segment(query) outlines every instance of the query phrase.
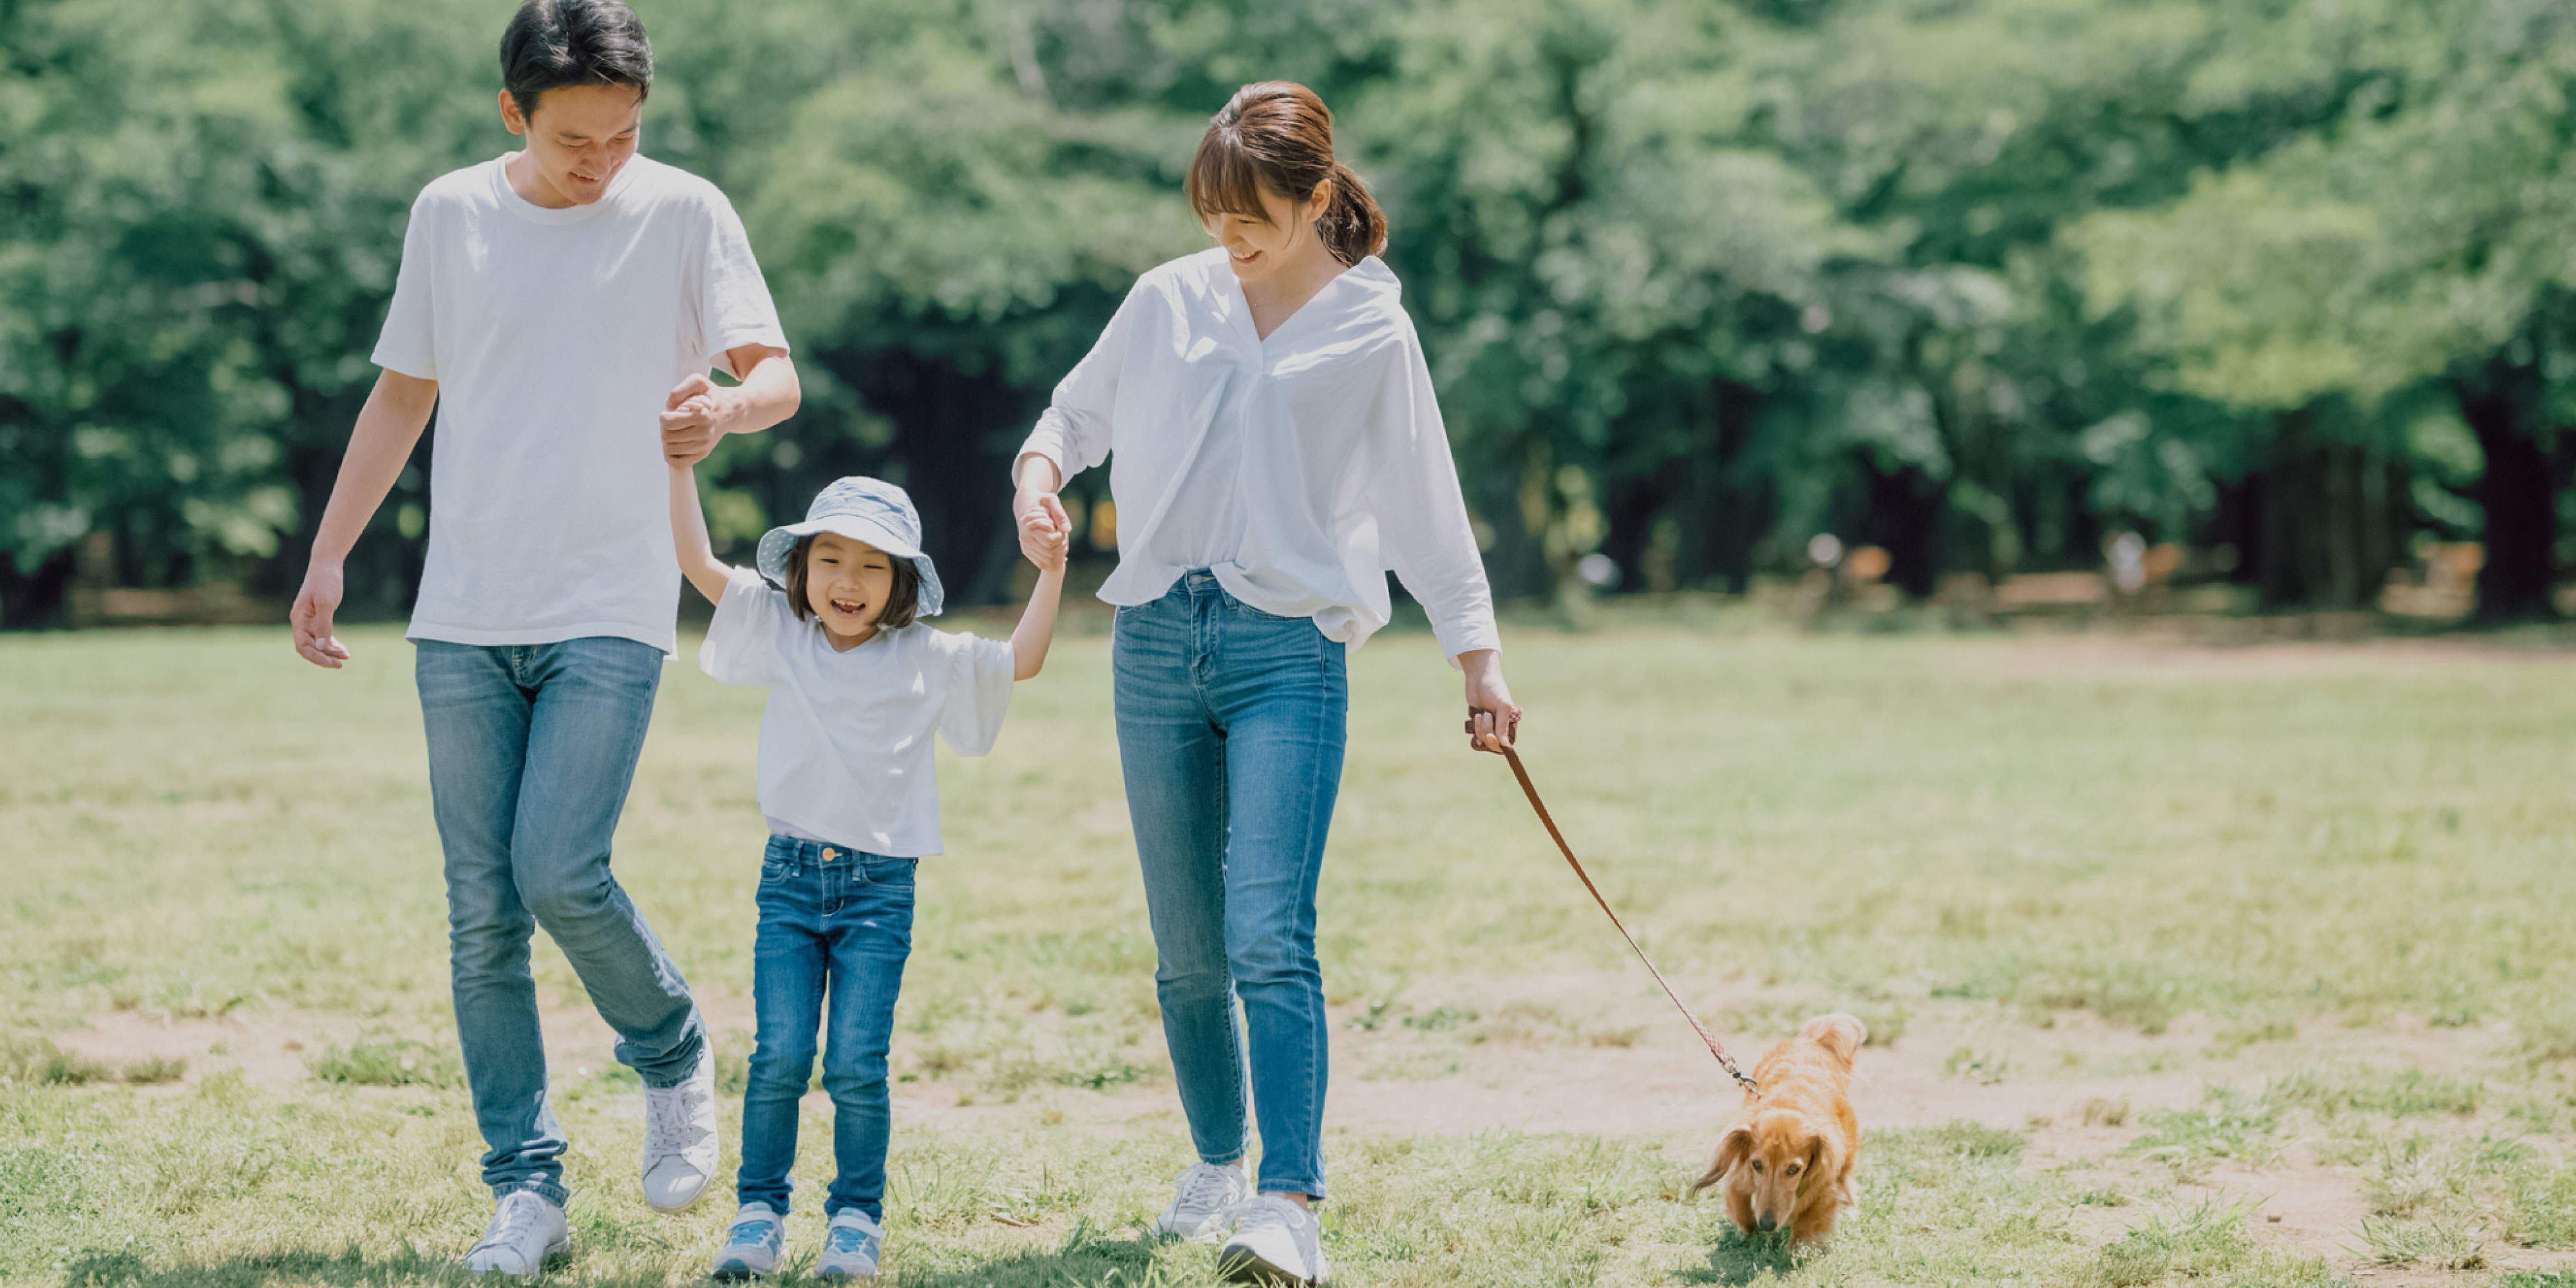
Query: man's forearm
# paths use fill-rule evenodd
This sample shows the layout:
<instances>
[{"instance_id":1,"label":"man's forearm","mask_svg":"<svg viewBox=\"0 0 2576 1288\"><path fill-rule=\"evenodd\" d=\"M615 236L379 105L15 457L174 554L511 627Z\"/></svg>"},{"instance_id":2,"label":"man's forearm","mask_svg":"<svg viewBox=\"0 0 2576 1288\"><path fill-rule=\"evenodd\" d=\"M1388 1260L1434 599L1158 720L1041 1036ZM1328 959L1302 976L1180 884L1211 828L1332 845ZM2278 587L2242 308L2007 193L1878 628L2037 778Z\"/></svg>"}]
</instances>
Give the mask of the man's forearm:
<instances>
[{"instance_id":1,"label":"man's forearm","mask_svg":"<svg viewBox=\"0 0 2576 1288\"><path fill-rule=\"evenodd\" d=\"M728 392L734 405L723 432L736 434L761 432L790 418L801 404L801 384L790 357L782 352L770 351L752 365L737 387Z\"/></svg>"},{"instance_id":2,"label":"man's forearm","mask_svg":"<svg viewBox=\"0 0 2576 1288\"><path fill-rule=\"evenodd\" d=\"M317 525L312 557L315 561L335 563L343 561L404 469L436 403L437 383L388 371L382 374L357 418L321 524Z\"/></svg>"}]
</instances>

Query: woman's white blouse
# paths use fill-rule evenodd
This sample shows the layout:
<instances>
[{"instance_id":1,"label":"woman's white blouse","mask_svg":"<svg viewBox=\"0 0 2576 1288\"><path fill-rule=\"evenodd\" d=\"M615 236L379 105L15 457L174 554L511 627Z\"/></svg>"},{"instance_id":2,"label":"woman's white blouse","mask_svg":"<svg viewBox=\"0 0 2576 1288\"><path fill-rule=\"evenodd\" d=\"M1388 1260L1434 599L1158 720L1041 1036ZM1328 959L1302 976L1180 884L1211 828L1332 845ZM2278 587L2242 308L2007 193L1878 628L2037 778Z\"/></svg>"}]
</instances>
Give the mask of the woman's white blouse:
<instances>
[{"instance_id":1,"label":"woman's white blouse","mask_svg":"<svg viewBox=\"0 0 2576 1288\"><path fill-rule=\"evenodd\" d=\"M1324 635L1356 648L1391 618L1390 569L1426 608L1446 655L1500 647L1490 595L1424 358L1394 275L1373 255L1338 276L1267 337L1259 338L1225 251L1216 248L1162 265L1141 276L1092 350L1060 383L1021 451L1055 462L1062 479L1109 460L1120 562L1098 597L1130 607L1158 600L1186 571L1209 567L1230 594L1264 613L1312 618Z\"/></svg>"}]
</instances>

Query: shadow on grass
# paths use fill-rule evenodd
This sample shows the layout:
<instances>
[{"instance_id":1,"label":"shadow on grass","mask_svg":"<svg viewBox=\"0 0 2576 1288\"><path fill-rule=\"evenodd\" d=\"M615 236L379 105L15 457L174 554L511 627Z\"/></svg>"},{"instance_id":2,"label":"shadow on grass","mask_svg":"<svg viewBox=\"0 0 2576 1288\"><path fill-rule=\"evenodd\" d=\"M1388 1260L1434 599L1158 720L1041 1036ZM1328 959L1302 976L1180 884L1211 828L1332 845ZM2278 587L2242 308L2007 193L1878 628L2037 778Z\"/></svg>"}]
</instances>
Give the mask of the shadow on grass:
<instances>
[{"instance_id":1,"label":"shadow on grass","mask_svg":"<svg viewBox=\"0 0 2576 1288\"><path fill-rule=\"evenodd\" d=\"M1706 1267L1678 1269L1674 1275L1680 1283L1706 1285L1748 1285L1766 1275L1785 1276L1794 1270L1797 1262L1785 1231L1772 1234L1746 1235L1729 1225L1710 1252Z\"/></svg>"},{"instance_id":2,"label":"shadow on grass","mask_svg":"<svg viewBox=\"0 0 2576 1288\"><path fill-rule=\"evenodd\" d=\"M394 1285L473 1283L454 1257L433 1257L414 1251L374 1258L353 1249L340 1252L298 1251L263 1253L210 1262L155 1262L130 1251L92 1251L74 1258L65 1271L65 1288L263 1288L278 1284L317 1284L343 1288L377 1288ZM665 1282L660 1276L648 1280L639 1276L630 1280L637 1287Z\"/></svg>"},{"instance_id":3,"label":"shadow on grass","mask_svg":"<svg viewBox=\"0 0 2576 1288\"><path fill-rule=\"evenodd\" d=\"M211 1262L155 1262L129 1251L93 1251L74 1258L64 1271L64 1288L279 1288L283 1285L323 1285L329 1288L393 1288L411 1285L472 1285L484 1282L466 1274L455 1257L408 1251L372 1258L354 1249L341 1252L297 1251L265 1253ZM1177 1288L1196 1277L1170 1278L1155 1269L1155 1241L1113 1238L1077 1228L1059 1250L1030 1249L1005 1257L947 1268L916 1265L902 1270L904 1288L1089 1288L1106 1284L1129 1288L1168 1283ZM664 1269L611 1273L587 1270L578 1254L549 1263L549 1281L592 1288L668 1288L674 1277ZM804 1258L768 1282L785 1285L823 1283L806 1274L811 1258Z\"/></svg>"}]
</instances>

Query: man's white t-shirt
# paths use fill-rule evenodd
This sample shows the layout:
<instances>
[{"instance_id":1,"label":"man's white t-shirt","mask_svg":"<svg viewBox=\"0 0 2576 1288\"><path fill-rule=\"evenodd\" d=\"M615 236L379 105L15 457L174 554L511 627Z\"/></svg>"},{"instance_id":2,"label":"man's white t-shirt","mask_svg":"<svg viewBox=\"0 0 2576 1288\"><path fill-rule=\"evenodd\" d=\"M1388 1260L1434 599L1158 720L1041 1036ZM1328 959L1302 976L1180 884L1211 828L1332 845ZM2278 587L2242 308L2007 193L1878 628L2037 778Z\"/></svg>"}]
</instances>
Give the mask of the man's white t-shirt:
<instances>
[{"instance_id":1,"label":"man's white t-shirt","mask_svg":"<svg viewBox=\"0 0 2576 1288\"><path fill-rule=\"evenodd\" d=\"M760 734L758 802L774 830L889 857L917 858L942 852L933 732L964 756L986 755L996 740L1013 691L1016 662L1011 643L914 624L881 632L847 651L835 650L820 623L796 617L785 594L750 569L736 568L698 654L702 671L722 683L770 688Z\"/></svg>"},{"instance_id":2,"label":"man's white t-shirt","mask_svg":"<svg viewBox=\"0 0 2576 1288\"><path fill-rule=\"evenodd\" d=\"M658 419L674 386L743 344L789 347L740 220L718 188L688 173L637 155L597 203L554 210L531 204L509 187L502 158L455 171L430 183L414 202L392 305L372 360L390 370L440 383L431 472L429 548L409 637L477 645L538 644L589 636L624 636L676 654L677 579Z\"/></svg>"}]
</instances>

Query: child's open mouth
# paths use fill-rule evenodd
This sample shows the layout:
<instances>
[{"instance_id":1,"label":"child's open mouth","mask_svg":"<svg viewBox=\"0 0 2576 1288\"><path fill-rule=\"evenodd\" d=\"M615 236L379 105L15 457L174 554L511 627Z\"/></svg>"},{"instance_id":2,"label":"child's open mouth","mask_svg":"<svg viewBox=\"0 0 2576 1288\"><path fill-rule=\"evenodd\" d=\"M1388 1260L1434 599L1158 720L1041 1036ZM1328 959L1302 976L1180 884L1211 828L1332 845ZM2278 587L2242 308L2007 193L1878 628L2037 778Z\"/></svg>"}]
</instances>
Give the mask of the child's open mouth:
<instances>
[{"instance_id":1,"label":"child's open mouth","mask_svg":"<svg viewBox=\"0 0 2576 1288\"><path fill-rule=\"evenodd\" d=\"M857 616L864 610L864 602L835 598L829 601L834 612L847 616Z\"/></svg>"}]
</instances>

